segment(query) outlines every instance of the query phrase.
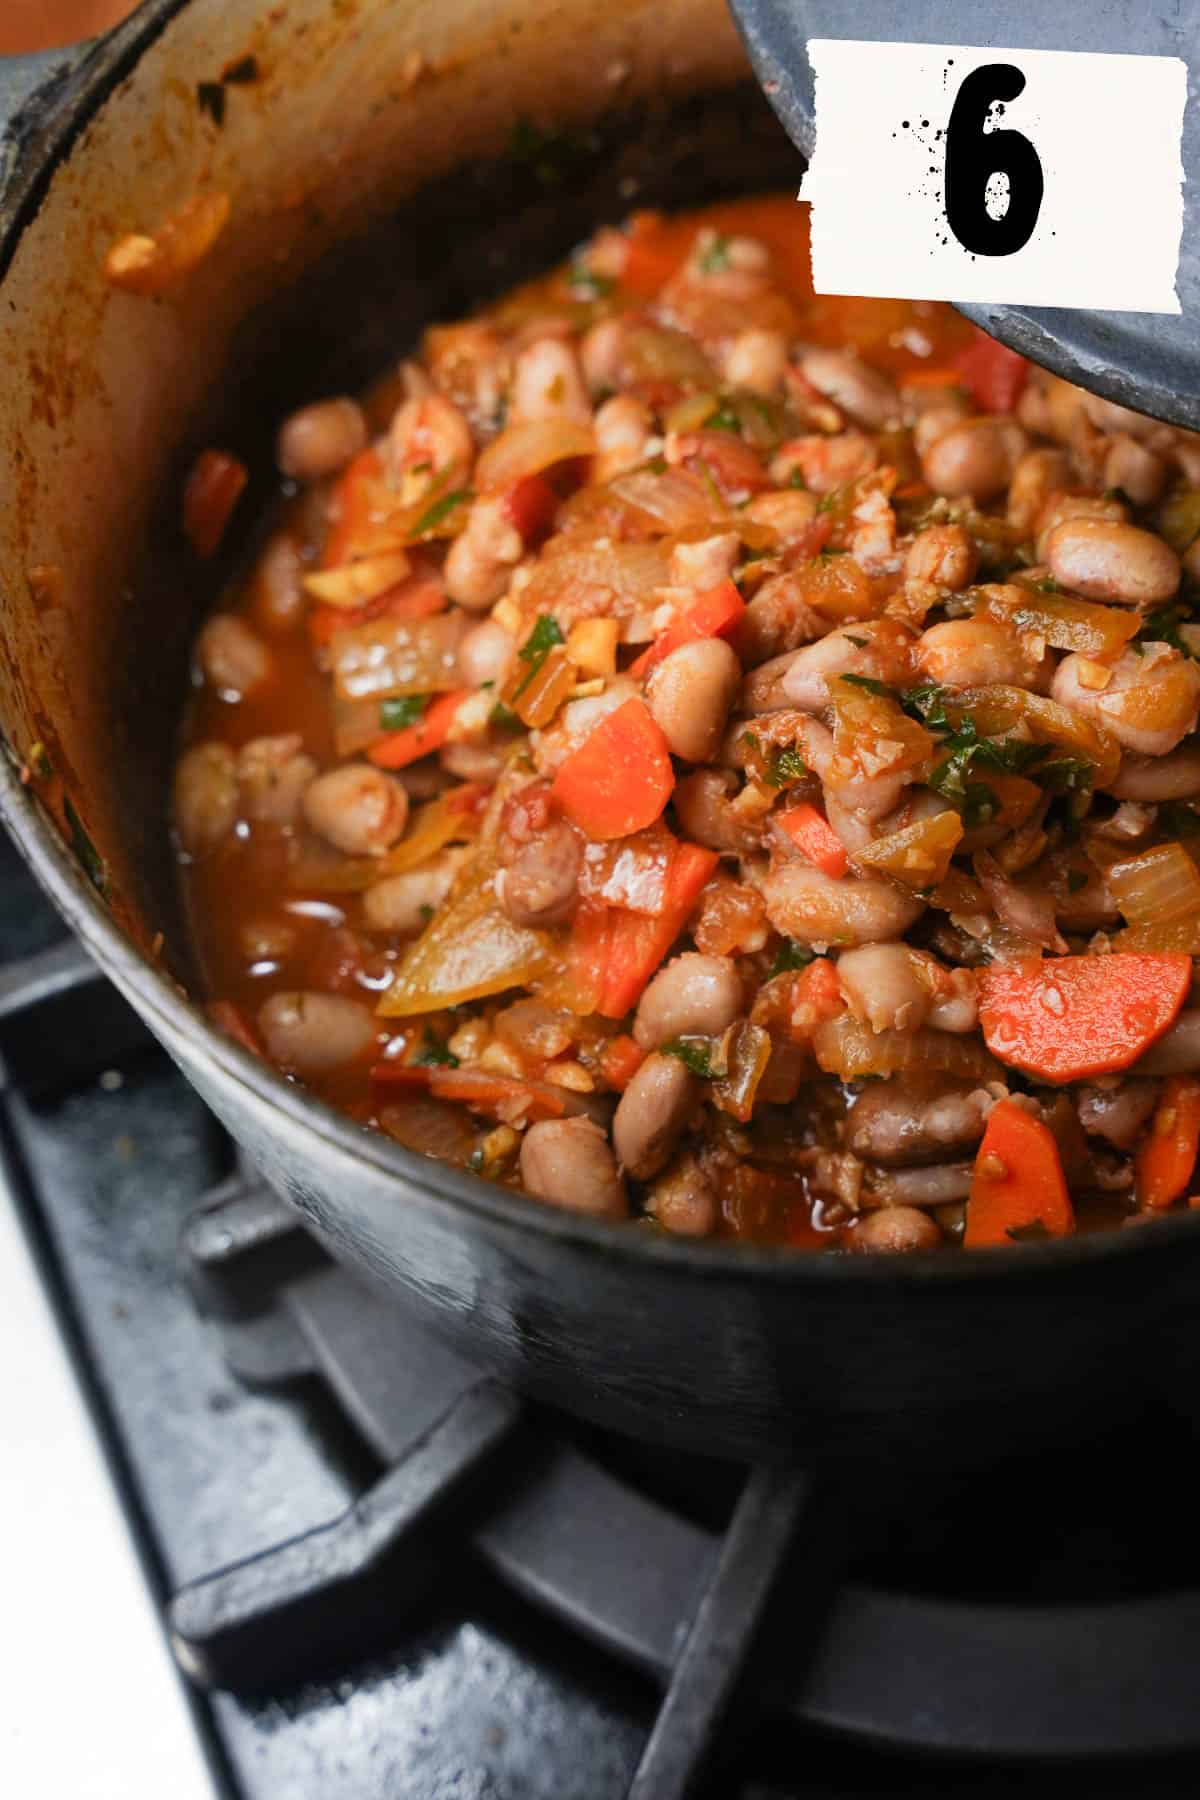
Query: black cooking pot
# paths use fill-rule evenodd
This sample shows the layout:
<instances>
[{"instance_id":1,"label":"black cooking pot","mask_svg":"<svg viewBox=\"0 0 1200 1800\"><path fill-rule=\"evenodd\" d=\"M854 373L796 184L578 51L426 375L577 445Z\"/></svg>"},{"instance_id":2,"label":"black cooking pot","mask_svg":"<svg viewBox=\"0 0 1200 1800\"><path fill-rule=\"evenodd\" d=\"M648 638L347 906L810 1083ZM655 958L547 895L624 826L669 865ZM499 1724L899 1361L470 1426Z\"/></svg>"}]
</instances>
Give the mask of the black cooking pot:
<instances>
[{"instance_id":1,"label":"black cooking pot","mask_svg":"<svg viewBox=\"0 0 1200 1800\"><path fill-rule=\"evenodd\" d=\"M0 168L0 303L5 349L0 379L2 665L0 801L9 827L64 915L224 1122L325 1243L522 1387L624 1431L740 1459L822 1455L962 1462L1068 1437L1164 1388L1186 1404L1196 1382L1189 1319L1200 1251L1200 1218L1010 1250L897 1258L835 1258L678 1241L568 1215L421 1158L333 1113L213 1030L186 995L192 976L166 836L166 792L191 633L212 584L185 557L177 523L180 476L201 444L224 443L250 463L260 496L270 489L270 427L287 408L375 373L430 318L450 316L565 251L603 217L796 181L796 159L752 84L720 0L459 0L445 7L372 0L334 9L324 0L232 7L222 0L151 0L129 23L78 59L50 59L50 81L15 123ZM232 220L205 263L167 299L114 293L100 275L104 249L118 233L156 223L200 187L231 194Z\"/></svg>"}]
</instances>

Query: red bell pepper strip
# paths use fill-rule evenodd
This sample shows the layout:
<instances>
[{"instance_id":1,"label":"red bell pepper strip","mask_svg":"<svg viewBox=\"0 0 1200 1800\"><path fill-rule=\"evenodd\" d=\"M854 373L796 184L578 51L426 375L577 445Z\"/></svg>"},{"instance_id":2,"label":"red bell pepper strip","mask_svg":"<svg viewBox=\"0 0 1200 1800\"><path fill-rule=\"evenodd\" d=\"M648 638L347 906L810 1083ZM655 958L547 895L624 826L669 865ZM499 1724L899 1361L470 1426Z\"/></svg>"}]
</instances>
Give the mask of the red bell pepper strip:
<instances>
[{"instance_id":1,"label":"red bell pepper strip","mask_svg":"<svg viewBox=\"0 0 1200 1800\"><path fill-rule=\"evenodd\" d=\"M968 388L977 406L986 413L1007 413L1013 410L1027 381L1030 365L1024 357L976 329L973 342L954 360L958 375Z\"/></svg>"},{"instance_id":2,"label":"red bell pepper strip","mask_svg":"<svg viewBox=\"0 0 1200 1800\"><path fill-rule=\"evenodd\" d=\"M680 843L670 866L664 910L657 916L648 917L613 907L606 949L607 960L599 1003L595 1010L607 1018L622 1018L630 1011L684 929L703 889L720 861L716 853L687 842Z\"/></svg>"},{"instance_id":3,"label":"red bell pepper strip","mask_svg":"<svg viewBox=\"0 0 1200 1800\"><path fill-rule=\"evenodd\" d=\"M445 741L458 707L472 690L461 689L438 695L432 699L422 717L412 725L390 733L369 746L366 753L369 760L378 767L391 770L402 768L441 747Z\"/></svg>"},{"instance_id":4,"label":"red bell pepper strip","mask_svg":"<svg viewBox=\"0 0 1200 1800\"><path fill-rule=\"evenodd\" d=\"M207 449L198 456L185 483L182 506L184 532L197 555L208 559L219 549L235 505L248 480L247 470L240 460L223 450Z\"/></svg>"},{"instance_id":5,"label":"red bell pepper strip","mask_svg":"<svg viewBox=\"0 0 1200 1800\"><path fill-rule=\"evenodd\" d=\"M746 613L746 605L732 580L726 579L700 595L694 604L665 630L632 664L629 671L633 676L643 676L675 649L687 643L714 636L730 637L737 629Z\"/></svg>"},{"instance_id":6,"label":"red bell pepper strip","mask_svg":"<svg viewBox=\"0 0 1200 1800\"><path fill-rule=\"evenodd\" d=\"M994 965L980 974L980 1020L987 1046L998 1059L1048 1082L1063 1083L1116 1072L1129 1066L1168 1030L1182 1007L1193 978L1190 955L1161 953L1116 953L1103 956L1072 956Z\"/></svg>"},{"instance_id":7,"label":"red bell pepper strip","mask_svg":"<svg viewBox=\"0 0 1200 1800\"><path fill-rule=\"evenodd\" d=\"M1027 1236L1063 1236L1074 1231L1074 1217L1057 1145L1049 1128L1012 1100L1001 1100L991 1111L974 1169L966 1213L964 1244L967 1248L1009 1244Z\"/></svg>"},{"instance_id":8,"label":"red bell pepper strip","mask_svg":"<svg viewBox=\"0 0 1200 1800\"><path fill-rule=\"evenodd\" d=\"M1166 1080L1149 1132L1138 1153L1135 1165L1135 1192L1141 1209L1165 1210L1184 1194L1191 1182L1200 1145L1200 1080L1192 1076L1177 1076Z\"/></svg>"},{"instance_id":9,"label":"red bell pepper strip","mask_svg":"<svg viewBox=\"0 0 1200 1800\"><path fill-rule=\"evenodd\" d=\"M807 860L832 878L839 879L848 872L848 857L842 842L823 814L812 803L800 802L777 815L777 822Z\"/></svg>"},{"instance_id":10,"label":"red bell pepper strip","mask_svg":"<svg viewBox=\"0 0 1200 1800\"><path fill-rule=\"evenodd\" d=\"M560 766L552 784L552 798L571 821L593 841L607 841L627 836L652 824L662 813L674 788L674 774L665 737L642 700L634 696L602 719Z\"/></svg>"}]
</instances>

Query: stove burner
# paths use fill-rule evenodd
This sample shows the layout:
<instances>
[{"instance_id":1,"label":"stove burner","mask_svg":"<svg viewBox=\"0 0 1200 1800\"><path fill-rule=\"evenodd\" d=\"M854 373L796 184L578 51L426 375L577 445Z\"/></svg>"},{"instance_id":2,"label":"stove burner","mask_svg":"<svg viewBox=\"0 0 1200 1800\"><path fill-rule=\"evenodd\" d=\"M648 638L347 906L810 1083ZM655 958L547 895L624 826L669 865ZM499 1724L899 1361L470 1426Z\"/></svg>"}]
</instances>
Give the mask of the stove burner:
<instances>
[{"instance_id":1,"label":"stove burner","mask_svg":"<svg viewBox=\"0 0 1200 1800\"><path fill-rule=\"evenodd\" d=\"M630 1800L668 1800L690 1792L778 1588L789 1597L789 1630L771 1637L771 1670L758 1685L766 1705L802 1723L911 1752L1050 1758L1166 1753L1200 1747L1193 1675L1200 1656L1200 1592L1183 1589L1098 1603L1029 1605L903 1593L854 1581L834 1584L839 1551L830 1500L795 1471L751 1470L723 1533L698 1523L576 1445L563 1421L519 1408L490 1381L315 1248L292 1213L245 1172L188 1221L181 1248L195 1293L223 1335L229 1362L245 1380L277 1386L317 1372L390 1471L338 1522L180 1590L171 1609L174 1638L188 1672L216 1684L274 1683L294 1665L296 1643L325 1630L329 1612L390 1556L404 1569L435 1566L456 1526L495 1573L562 1622L666 1684L666 1695ZM320 1626L298 1623L312 1605Z\"/></svg>"}]
</instances>

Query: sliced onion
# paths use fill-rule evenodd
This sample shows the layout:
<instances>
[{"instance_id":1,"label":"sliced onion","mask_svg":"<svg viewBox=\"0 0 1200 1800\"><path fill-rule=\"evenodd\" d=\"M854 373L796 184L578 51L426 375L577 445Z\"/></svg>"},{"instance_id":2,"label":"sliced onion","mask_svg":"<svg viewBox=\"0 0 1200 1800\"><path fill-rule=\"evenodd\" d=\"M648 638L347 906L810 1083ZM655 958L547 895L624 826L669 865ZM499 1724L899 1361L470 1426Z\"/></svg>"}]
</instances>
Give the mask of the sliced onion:
<instances>
[{"instance_id":1,"label":"sliced onion","mask_svg":"<svg viewBox=\"0 0 1200 1800\"><path fill-rule=\"evenodd\" d=\"M440 1010L499 993L511 987L524 987L548 968L554 958L546 934L513 925L498 905L492 886L493 870L487 857L478 854L464 873L447 903L406 953L376 1011L383 1017L400 1017Z\"/></svg>"},{"instance_id":2,"label":"sliced onion","mask_svg":"<svg viewBox=\"0 0 1200 1800\"><path fill-rule=\"evenodd\" d=\"M385 877L419 867L451 843L467 843L477 834L487 790L479 783L465 783L435 798L414 813L406 836L382 857L331 857L319 860L311 857L294 864L289 871L289 885L293 888L319 892L361 892Z\"/></svg>"},{"instance_id":3,"label":"sliced onion","mask_svg":"<svg viewBox=\"0 0 1200 1800\"><path fill-rule=\"evenodd\" d=\"M1101 660L1116 658L1140 628L1141 616L1136 609L1106 607L1063 594L1045 593L1016 583L989 585L978 588L975 616L991 617L1022 632L1036 634L1052 646Z\"/></svg>"},{"instance_id":4,"label":"sliced onion","mask_svg":"<svg viewBox=\"0 0 1200 1800\"><path fill-rule=\"evenodd\" d=\"M553 416L548 418L528 421L507 427L481 452L475 467L475 484L478 492L493 492L506 490L521 479L564 461L592 455L595 445L591 427L564 416Z\"/></svg>"},{"instance_id":5,"label":"sliced onion","mask_svg":"<svg viewBox=\"0 0 1200 1800\"><path fill-rule=\"evenodd\" d=\"M920 893L944 881L954 853L963 835L962 819L955 810L950 809L931 818L922 820L868 843L853 860L868 869L886 874L913 892Z\"/></svg>"},{"instance_id":6,"label":"sliced onion","mask_svg":"<svg viewBox=\"0 0 1200 1800\"><path fill-rule=\"evenodd\" d=\"M520 595L523 610L528 614L551 612L564 628L582 618L606 617L625 618L642 608L651 599L652 590L667 584L670 547L663 539L644 542L582 542L572 537L552 541L534 566L530 580Z\"/></svg>"},{"instance_id":7,"label":"sliced onion","mask_svg":"<svg viewBox=\"0 0 1200 1800\"><path fill-rule=\"evenodd\" d=\"M448 691L461 684L457 669L457 648L469 621L458 609L418 620L380 619L336 633L330 645L336 694L349 701Z\"/></svg>"},{"instance_id":8,"label":"sliced onion","mask_svg":"<svg viewBox=\"0 0 1200 1800\"><path fill-rule=\"evenodd\" d=\"M1112 935L1110 941L1112 950L1129 953L1161 952L1200 955L1200 914L1181 917L1173 921L1127 928Z\"/></svg>"},{"instance_id":9,"label":"sliced onion","mask_svg":"<svg viewBox=\"0 0 1200 1800\"><path fill-rule=\"evenodd\" d=\"M1048 698L1017 687L1001 684L992 684L959 692L945 709L956 723L968 713L982 736L1001 736L1023 725L1035 741L1060 746L1073 756L1080 756L1094 765L1096 786L1104 788L1116 777L1122 757L1117 739L1076 712Z\"/></svg>"},{"instance_id":10,"label":"sliced onion","mask_svg":"<svg viewBox=\"0 0 1200 1800\"><path fill-rule=\"evenodd\" d=\"M683 533L706 527L721 529L728 524L729 512L699 476L683 468L669 468L659 472L643 468L617 477L608 484L609 492L623 503L639 512L665 534Z\"/></svg>"},{"instance_id":11,"label":"sliced onion","mask_svg":"<svg viewBox=\"0 0 1200 1800\"><path fill-rule=\"evenodd\" d=\"M1107 872L1108 886L1129 927L1162 925L1189 916L1200 917L1200 872L1180 842L1169 842L1114 864Z\"/></svg>"},{"instance_id":12,"label":"sliced onion","mask_svg":"<svg viewBox=\"0 0 1200 1800\"><path fill-rule=\"evenodd\" d=\"M877 1033L847 1012L817 1026L812 1043L820 1069L848 1081L877 1076L888 1076L904 1071L928 1071L982 1081L998 1078L1000 1069L978 1038L924 1028L910 1034L890 1029Z\"/></svg>"},{"instance_id":13,"label":"sliced onion","mask_svg":"<svg viewBox=\"0 0 1200 1800\"><path fill-rule=\"evenodd\" d=\"M743 1122L751 1120L758 1091L771 1060L772 1042L769 1033L762 1027L744 1020L731 1027L726 1053L726 1072L712 1087L712 1098L718 1108Z\"/></svg>"}]
</instances>

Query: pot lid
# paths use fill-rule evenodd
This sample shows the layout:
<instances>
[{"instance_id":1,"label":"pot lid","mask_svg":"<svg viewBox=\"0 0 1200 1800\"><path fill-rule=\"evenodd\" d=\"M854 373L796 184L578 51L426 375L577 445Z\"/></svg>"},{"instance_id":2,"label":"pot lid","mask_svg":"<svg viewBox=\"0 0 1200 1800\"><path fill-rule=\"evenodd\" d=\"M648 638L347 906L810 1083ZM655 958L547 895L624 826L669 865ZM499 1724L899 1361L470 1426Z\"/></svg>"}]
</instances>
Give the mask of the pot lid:
<instances>
[{"instance_id":1,"label":"pot lid","mask_svg":"<svg viewBox=\"0 0 1200 1800\"><path fill-rule=\"evenodd\" d=\"M830 38L1069 51L1082 49L1186 58L1188 43L1200 43L1200 0L1161 0L1145 8L1119 0L1090 0L1051 8L1028 2L999 8L990 0L910 0L902 9L891 0L857 0L852 10L837 0L730 0L730 6L765 94L795 144L808 156L814 145L814 79L806 47L809 39ZM1183 229L1176 284L1182 312L1177 315L972 303L958 308L996 338L1068 379L1134 409L1192 429L1200 429L1200 110L1193 103L1185 110L1182 149L1185 174ZM1120 218L1113 223L1113 249L1119 254Z\"/></svg>"}]
</instances>

